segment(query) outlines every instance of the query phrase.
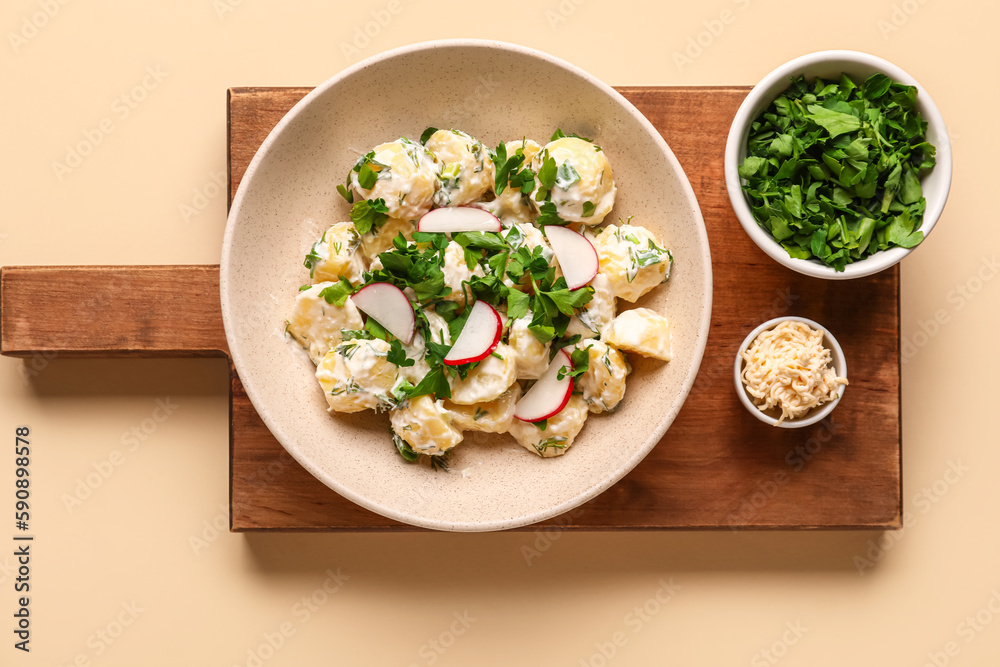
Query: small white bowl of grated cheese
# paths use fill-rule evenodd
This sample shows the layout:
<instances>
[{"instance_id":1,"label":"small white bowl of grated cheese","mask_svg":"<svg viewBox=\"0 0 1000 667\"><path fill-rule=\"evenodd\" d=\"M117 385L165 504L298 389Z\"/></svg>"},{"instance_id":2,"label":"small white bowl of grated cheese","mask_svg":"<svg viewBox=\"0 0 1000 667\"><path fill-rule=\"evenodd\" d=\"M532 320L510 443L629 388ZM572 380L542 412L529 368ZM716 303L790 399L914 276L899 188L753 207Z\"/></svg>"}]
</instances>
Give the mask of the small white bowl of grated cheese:
<instances>
[{"instance_id":1,"label":"small white bowl of grated cheese","mask_svg":"<svg viewBox=\"0 0 1000 667\"><path fill-rule=\"evenodd\" d=\"M815 424L828 416L839 402L848 383L846 361L842 348L831 333L815 321L795 316L784 316L764 322L749 334L741 344L735 360L734 378L737 394L748 411L764 423L783 428L798 428Z\"/></svg>"}]
</instances>

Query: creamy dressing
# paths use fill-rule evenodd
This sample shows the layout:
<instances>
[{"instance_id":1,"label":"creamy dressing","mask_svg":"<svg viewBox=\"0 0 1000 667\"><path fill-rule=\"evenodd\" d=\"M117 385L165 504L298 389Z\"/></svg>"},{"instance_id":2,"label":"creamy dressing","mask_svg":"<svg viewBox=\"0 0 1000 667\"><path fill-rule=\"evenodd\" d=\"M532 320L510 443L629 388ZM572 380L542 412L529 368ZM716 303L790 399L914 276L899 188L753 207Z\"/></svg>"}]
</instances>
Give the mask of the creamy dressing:
<instances>
[{"instance_id":1,"label":"creamy dressing","mask_svg":"<svg viewBox=\"0 0 1000 667\"><path fill-rule=\"evenodd\" d=\"M287 332L306 349L314 364L319 364L329 350L337 346L341 342L341 329L357 329L363 325L361 316L354 304L349 299L342 308L328 303L319 295L332 282L321 282L298 294L288 321Z\"/></svg>"},{"instance_id":2,"label":"creamy dressing","mask_svg":"<svg viewBox=\"0 0 1000 667\"><path fill-rule=\"evenodd\" d=\"M535 424L515 419L511 422L510 433L527 450L544 458L558 456L564 453L570 447L582 428L588 415L588 409L582 397L573 394L564 409L547 420L546 429L541 431Z\"/></svg>"},{"instance_id":3,"label":"creamy dressing","mask_svg":"<svg viewBox=\"0 0 1000 667\"><path fill-rule=\"evenodd\" d=\"M608 280L614 296L633 302L663 282L668 278L672 260L671 255L648 229L635 225L609 225L598 235L588 235L599 256L599 270Z\"/></svg>"},{"instance_id":4,"label":"creamy dressing","mask_svg":"<svg viewBox=\"0 0 1000 667\"><path fill-rule=\"evenodd\" d=\"M403 139L378 146L374 150L375 155L370 167L378 173L375 183L369 191L361 187L358 172L351 170L350 179L353 190L364 199L382 198L385 202L390 217L411 221L418 219L431 208L441 164L422 145Z\"/></svg>"},{"instance_id":5,"label":"creamy dressing","mask_svg":"<svg viewBox=\"0 0 1000 667\"><path fill-rule=\"evenodd\" d=\"M612 209L616 194L616 188L611 167L605 154L593 143L573 137L564 137L551 142L533 159L533 167L537 174L546 157L551 157L557 166L558 174L555 185L551 190L550 199L555 204L558 215L566 221L577 222L590 226L600 224ZM535 193L542 185L537 182Z\"/></svg>"},{"instance_id":6,"label":"creamy dressing","mask_svg":"<svg viewBox=\"0 0 1000 667\"><path fill-rule=\"evenodd\" d=\"M317 369L316 376L325 391L331 409L346 412L352 412L370 408L389 407L392 403L390 393L397 379L397 367L386 360L390 345L382 340L354 339L344 342L329 352Z\"/></svg>"},{"instance_id":7,"label":"creamy dressing","mask_svg":"<svg viewBox=\"0 0 1000 667\"><path fill-rule=\"evenodd\" d=\"M436 156L441 165L438 190L434 193L434 203L438 206L462 206L478 201L491 189L494 178L494 166L481 142L463 132L456 130L438 130L426 142L427 149Z\"/></svg>"},{"instance_id":8,"label":"creamy dressing","mask_svg":"<svg viewBox=\"0 0 1000 667\"><path fill-rule=\"evenodd\" d=\"M516 380L516 370L515 351L508 345L500 342L494 351L469 372L464 380L456 378L451 381L451 401L458 404L471 405L491 401L503 394Z\"/></svg>"},{"instance_id":9,"label":"creamy dressing","mask_svg":"<svg viewBox=\"0 0 1000 667\"><path fill-rule=\"evenodd\" d=\"M529 309L525 316L512 322L509 334L509 344L515 355L517 379L539 379L548 367L548 355L551 343L542 344L528 328L532 318L532 313Z\"/></svg>"},{"instance_id":10,"label":"creamy dressing","mask_svg":"<svg viewBox=\"0 0 1000 667\"><path fill-rule=\"evenodd\" d=\"M576 389L580 390L590 412L598 413L615 409L624 396L626 376L630 370L624 357L619 351L600 341L585 341L577 344L577 348L588 349L589 359L588 370L576 380Z\"/></svg>"}]
</instances>

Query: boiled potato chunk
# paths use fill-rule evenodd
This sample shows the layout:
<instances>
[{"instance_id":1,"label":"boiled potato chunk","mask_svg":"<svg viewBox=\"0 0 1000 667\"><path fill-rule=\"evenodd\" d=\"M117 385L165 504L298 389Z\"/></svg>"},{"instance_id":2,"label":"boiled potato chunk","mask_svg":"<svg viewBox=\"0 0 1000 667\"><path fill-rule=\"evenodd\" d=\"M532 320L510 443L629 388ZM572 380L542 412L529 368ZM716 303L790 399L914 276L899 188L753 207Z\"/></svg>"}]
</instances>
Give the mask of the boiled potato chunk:
<instances>
[{"instance_id":1,"label":"boiled potato chunk","mask_svg":"<svg viewBox=\"0 0 1000 667\"><path fill-rule=\"evenodd\" d=\"M499 343L494 351L469 371L465 379L455 378L451 380L451 402L461 405L470 405L492 401L500 397L516 381L516 356L513 349L507 344Z\"/></svg>"},{"instance_id":2,"label":"boiled potato chunk","mask_svg":"<svg viewBox=\"0 0 1000 667\"><path fill-rule=\"evenodd\" d=\"M312 361L318 365L330 350L334 348L342 341L342 329L356 330L362 328L363 322L360 313L352 301L348 298L343 307L328 303L321 294L325 288L332 286L333 282L321 282L297 294L287 325L287 332L307 350Z\"/></svg>"},{"instance_id":3,"label":"boiled potato chunk","mask_svg":"<svg viewBox=\"0 0 1000 667\"><path fill-rule=\"evenodd\" d=\"M440 399L436 401L427 394L410 400L390 412L390 421L393 431L417 452L433 456L443 454L461 442L463 437L460 431L451 423L450 414Z\"/></svg>"},{"instance_id":4,"label":"boiled potato chunk","mask_svg":"<svg viewBox=\"0 0 1000 667\"><path fill-rule=\"evenodd\" d=\"M441 166L434 156L423 146L407 139L402 138L395 141L382 144L373 148L373 157L362 156L351 170L349 177L352 190L366 200L384 199L390 217L414 222L431 209L434 195L438 186L438 176ZM369 189L362 187L360 179L360 171L364 166L375 173L376 179Z\"/></svg>"},{"instance_id":5,"label":"boiled potato chunk","mask_svg":"<svg viewBox=\"0 0 1000 667\"><path fill-rule=\"evenodd\" d=\"M597 235L590 238L599 256L599 272L607 277L615 296L633 302L669 278L672 259L670 252L658 241L651 231L643 227L626 223L621 225L610 225Z\"/></svg>"},{"instance_id":6,"label":"boiled potato chunk","mask_svg":"<svg viewBox=\"0 0 1000 667\"><path fill-rule=\"evenodd\" d=\"M463 206L480 200L493 186L495 167L482 143L464 132L452 129L435 131L426 142L426 148L435 155L441 166L439 176L439 187L434 196L434 205L439 206Z\"/></svg>"},{"instance_id":7,"label":"boiled potato chunk","mask_svg":"<svg viewBox=\"0 0 1000 667\"><path fill-rule=\"evenodd\" d=\"M672 334L670 324L666 318L647 308L637 308L620 313L612 323L606 341L618 349L635 352L643 356L655 358L670 362L672 354Z\"/></svg>"},{"instance_id":8,"label":"boiled potato chunk","mask_svg":"<svg viewBox=\"0 0 1000 667\"><path fill-rule=\"evenodd\" d=\"M572 395L565 407L558 413L547 420L546 430L542 430L533 423L525 422L516 418L512 420L509 431L519 444L531 452L546 458L564 455L581 430L588 415L587 404L580 395Z\"/></svg>"},{"instance_id":9,"label":"boiled potato chunk","mask_svg":"<svg viewBox=\"0 0 1000 667\"><path fill-rule=\"evenodd\" d=\"M575 379L575 389L580 390L590 412L597 413L614 410L624 396L627 376L630 370L624 355L614 348L599 340L584 340L577 344L576 348L588 350L589 360L587 371Z\"/></svg>"},{"instance_id":10,"label":"boiled potato chunk","mask_svg":"<svg viewBox=\"0 0 1000 667\"><path fill-rule=\"evenodd\" d=\"M394 402L389 395L397 379L398 367L387 360L390 344L380 339L370 340L352 339L329 351L317 368L316 376L324 392L331 410L339 412L358 412L366 409L389 408Z\"/></svg>"},{"instance_id":11,"label":"boiled potato chunk","mask_svg":"<svg viewBox=\"0 0 1000 667\"><path fill-rule=\"evenodd\" d=\"M337 282L341 277L345 277L354 284L361 282L362 274L366 269L367 263L363 254L358 250L361 244L361 238L352 222L339 222L330 227L313 247L306 261L312 263L311 276L312 280Z\"/></svg>"},{"instance_id":12,"label":"boiled potato chunk","mask_svg":"<svg viewBox=\"0 0 1000 667\"><path fill-rule=\"evenodd\" d=\"M604 151L594 143L575 137L563 137L549 143L533 158L532 167L537 175L549 157L555 162L556 170L555 184L549 195L549 200L554 203L557 214L564 220L590 226L599 225L613 208L616 192L611 166ZM539 208L544 204L537 199L542 180L536 177L536 188L532 195L533 205Z\"/></svg>"},{"instance_id":13,"label":"boiled potato chunk","mask_svg":"<svg viewBox=\"0 0 1000 667\"><path fill-rule=\"evenodd\" d=\"M498 398L492 401L473 405L460 405L445 399L445 407L451 412L453 425L460 429L493 433L504 433L509 429L513 416L514 409L517 401L521 395L521 389L518 384L514 384Z\"/></svg>"}]
</instances>

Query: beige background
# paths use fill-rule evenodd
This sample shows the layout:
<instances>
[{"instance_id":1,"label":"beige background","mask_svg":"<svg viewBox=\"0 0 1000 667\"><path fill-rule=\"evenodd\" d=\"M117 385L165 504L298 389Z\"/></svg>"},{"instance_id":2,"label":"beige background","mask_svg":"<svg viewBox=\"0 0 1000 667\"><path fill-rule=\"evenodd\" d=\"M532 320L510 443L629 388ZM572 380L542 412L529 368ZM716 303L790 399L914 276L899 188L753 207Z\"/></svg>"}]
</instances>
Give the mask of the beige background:
<instances>
[{"instance_id":1,"label":"beige background","mask_svg":"<svg viewBox=\"0 0 1000 667\"><path fill-rule=\"evenodd\" d=\"M934 96L950 126L956 163L951 199L937 231L903 266L903 336L913 345L903 370L904 492L910 527L892 535L857 533L753 533L409 535L234 535L212 529L225 524L227 489L226 371L222 361L97 361L0 359L0 427L11 442L15 425L29 424L33 433L33 651L28 656L12 649L12 557L0 554L0 663L40 665L252 665L375 664L756 665L933 664L994 665L1000 652L1000 613L1000 501L995 329L1000 298L992 260L1000 238L992 205L996 197L997 9L982 2L847 0L834 4L745 0L696 3L574 2L451 4L423 1L320 3L232 0L165 2L6 0L0 13L4 89L0 264L216 263L225 221L225 194L212 183L225 169L225 88L243 85L316 85L353 61L343 50L376 12L392 18L357 50L360 57L418 40L462 36L498 38L540 48L584 67L611 84L685 85L753 83L784 60L816 49L851 48L875 53L910 71ZM5 445L0 461L0 546L11 544L13 452ZM67 175L52 168L103 121L113 130ZM88 498L68 509L64 499L98 469ZM700 35L704 47L680 68L673 58ZM118 101L146 81L133 110ZM334 594L326 571L348 577ZM159 423L158 399L176 407ZM667 603L661 581L681 586Z\"/></svg>"}]
</instances>

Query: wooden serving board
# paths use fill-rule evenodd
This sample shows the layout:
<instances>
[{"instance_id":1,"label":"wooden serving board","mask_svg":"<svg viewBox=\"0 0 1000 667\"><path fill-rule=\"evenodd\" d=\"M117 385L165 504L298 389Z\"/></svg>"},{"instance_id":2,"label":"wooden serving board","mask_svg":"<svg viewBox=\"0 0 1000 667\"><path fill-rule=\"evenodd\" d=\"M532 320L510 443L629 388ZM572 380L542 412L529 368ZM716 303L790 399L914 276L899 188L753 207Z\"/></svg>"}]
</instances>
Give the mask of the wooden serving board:
<instances>
[{"instance_id":1,"label":"wooden serving board","mask_svg":"<svg viewBox=\"0 0 1000 667\"><path fill-rule=\"evenodd\" d=\"M889 529L901 526L899 275L897 266L875 276L849 281L818 281L784 269L761 252L742 231L730 207L723 178L723 150L729 124L748 87L619 88L660 131L686 170L702 208L712 249L715 303L706 353L695 385L679 416L658 446L623 480L581 508L546 522L572 529ZM0 353L10 356L228 356L220 314L218 266L83 267L4 267L0 273ZM770 428L746 412L735 394L732 367L739 342L760 322L782 314L804 315L828 326L841 342L849 363L850 385L830 422L799 430ZM231 529L235 531L290 530L348 531L412 529L352 504L316 480L287 454L261 422L231 365ZM270 130L309 88L234 88L229 91L230 202L251 158Z\"/></svg>"}]
</instances>

